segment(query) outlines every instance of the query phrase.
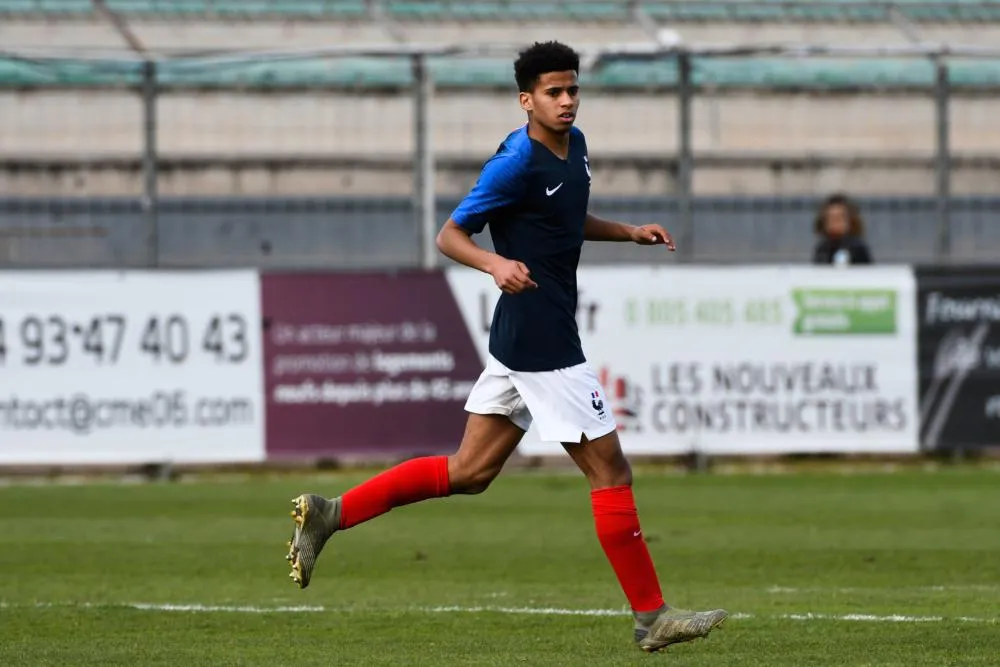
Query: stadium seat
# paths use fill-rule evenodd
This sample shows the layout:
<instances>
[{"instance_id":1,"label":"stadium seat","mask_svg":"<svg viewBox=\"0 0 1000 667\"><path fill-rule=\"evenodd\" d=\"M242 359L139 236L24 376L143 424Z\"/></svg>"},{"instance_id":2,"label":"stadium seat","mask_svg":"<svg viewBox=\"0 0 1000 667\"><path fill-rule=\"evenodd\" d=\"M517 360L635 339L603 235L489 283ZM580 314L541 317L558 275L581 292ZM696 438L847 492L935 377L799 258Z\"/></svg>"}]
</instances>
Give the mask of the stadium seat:
<instances>
[{"instance_id":1,"label":"stadium seat","mask_svg":"<svg viewBox=\"0 0 1000 667\"><path fill-rule=\"evenodd\" d=\"M899 88L934 85L935 72L931 62L917 59L873 59L841 60L765 58L695 58L692 63L692 80L695 85L708 85L723 89L779 88L790 89L848 89L858 87ZM358 58L283 60L212 65L197 59L162 63L158 75L160 84L166 87L203 86L273 88L307 86L340 86L379 88L407 86L412 83L411 65L407 58ZM0 59L0 87L42 86L62 83L87 86L134 84L141 80L138 64L97 64L74 62L31 63L14 59ZM480 88L512 85L510 63L505 59L431 59L429 67L438 86L466 88ZM583 74L585 85L608 88L636 88L677 85L678 75L676 61L667 59L656 62L612 61L596 72ZM995 87L1000 85L1000 61L966 60L951 63L950 78L953 87Z\"/></svg>"},{"instance_id":2,"label":"stadium seat","mask_svg":"<svg viewBox=\"0 0 1000 667\"><path fill-rule=\"evenodd\" d=\"M262 18L289 17L327 17L334 19L367 17L368 12L365 0L106 0L107 7L126 16L144 17L157 16L166 18L177 17L258 17ZM90 0L4 0L0 5L0 14L26 16L54 16L93 15L94 7Z\"/></svg>"},{"instance_id":3,"label":"stadium seat","mask_svg":"<svg viewBox=\"0 0 1000 667\"><path fill-rule=\"evenodd\" d=\"M779 0L765 0L758 2L723 1L719 2L671 2L648 0L642 2L643 9L653 18L669 21L761 22L765 21L832 22L884 22L891 19L889 6L860 0L843 0L821 3L790 3ZM1000 16L1000 3L985 3L972 0L943 0L927 2L920 0L895 0L895 6L904 16L912 20L924 22L977 21L996 21Z\"/></svg>"},{"instance_id":4,"label":"stadium seat","mask_svg":"<svg viewBox=\"0 0 1000 667\"><path fill-rule=\"evenodd\" d=\"M335 19L350 18L362 18L368 15L364 0L339 0L327 2L320 0L177 0L107 0L108 6L114 10L126 15L192 16L245 17L271 18L284 16L293 17L327 17Z\"/></svg>"},{"instance_id":5,"label":"stadium seat","mask_svg":"<svg viewBox=\"0 0 1000 667\"><path fill-rule=\"evenodd\" d=\"M399 20L491 20L495 21L541 19L605 20L609 19L624 20L628 18L628 5L621 2L479 2L461 3L431 0L425 2L388 0L383 4L388 14Z\"/></svg>"},{"instance_id":6,"label":"stadium seat","mask_svg":"<svg viewBox=\"0 0 1000 667\"><path fill-rule=\"evenodd\" d=\"M891 18L889 6L864 0L832 0L821 3L768 0L749 2L738 0L640 0L637 4L654 19L672 23L704 22L888 22ZM629 21L632 3L624 0L551 0L535 2L528 0L472 0L465 2L454 0L380 0L386 14L399 21L520 21L538 19L565 21ZM237 17L299 17L341 19L367 17L368 11L366 0L107 0L108 7L130 16ZM1000 22L1000 3L974 0L894 0L895 7L908 19L922 23L981 22ZM6 0L0 4L0 14L66 16L91 14L94 10L90 0Z\"/></svg>"},{"instance_id":7,"label":"stadium seat","mask_svg":"<svg viewBox=\"0 0 1000 667\"><path fill-rule=\"evenodd\" d=\"M25 15L40 14L68 16L89 14L93 12L93 6L90 0L11 0L13 1L0 3L0 13Z\"/></svg>"}]
</instances>

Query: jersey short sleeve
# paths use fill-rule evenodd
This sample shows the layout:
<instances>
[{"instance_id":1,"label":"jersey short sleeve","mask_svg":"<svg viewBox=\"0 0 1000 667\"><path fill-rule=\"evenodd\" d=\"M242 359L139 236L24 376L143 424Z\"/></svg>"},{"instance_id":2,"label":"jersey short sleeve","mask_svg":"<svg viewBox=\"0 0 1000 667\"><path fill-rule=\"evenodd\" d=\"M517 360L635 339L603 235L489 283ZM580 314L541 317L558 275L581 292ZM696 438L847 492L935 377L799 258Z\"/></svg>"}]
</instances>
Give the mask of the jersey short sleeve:
<instances>
[{"instance_id":1,"label":"jersey short sleeve","mask_svg":"<svg viewBox=\"0 0 1000 667\"><path fill-rule=\"evenodd\" d=\"M472 233L480 233L496 212L517 202L523 194L530 163L530 143L525 130L509 136L494 155L486 162L474 187L453 212L451 218L457 224Z\"/></svg>"}]
</instances>

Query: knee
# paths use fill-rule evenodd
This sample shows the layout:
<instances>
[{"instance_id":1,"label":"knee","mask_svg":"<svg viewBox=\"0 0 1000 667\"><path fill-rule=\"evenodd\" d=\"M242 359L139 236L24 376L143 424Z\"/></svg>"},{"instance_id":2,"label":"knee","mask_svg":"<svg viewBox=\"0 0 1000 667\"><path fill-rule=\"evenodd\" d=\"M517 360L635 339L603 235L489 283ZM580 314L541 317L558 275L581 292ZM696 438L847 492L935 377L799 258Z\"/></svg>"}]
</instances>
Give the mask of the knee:
<instances>
[{"instance_id":1,"label":"knee","mask_svg":"<svg viewBox=\"0 0 1000 667\"><path fill-rule=\"evenodd\" d=\"M633 481L632 470L627 460L623 459L612 464L593 470L589 471L588 480L592 489L596 489L611 488L625 486L631 486Z\"/></svg>"},{"instance_id":2,"label":"knee","mask_svg":"<svg viewBox=\"0 0 1000 667\"><path fill-rule=\"evenodd\" d=\"M482 493L487 490L494 479L498 476L501 469L479 464L472 461L465 460L457 455L449 456L448 466L450 487L452 493L473 495Z\"/></svg>"}]
</instances>

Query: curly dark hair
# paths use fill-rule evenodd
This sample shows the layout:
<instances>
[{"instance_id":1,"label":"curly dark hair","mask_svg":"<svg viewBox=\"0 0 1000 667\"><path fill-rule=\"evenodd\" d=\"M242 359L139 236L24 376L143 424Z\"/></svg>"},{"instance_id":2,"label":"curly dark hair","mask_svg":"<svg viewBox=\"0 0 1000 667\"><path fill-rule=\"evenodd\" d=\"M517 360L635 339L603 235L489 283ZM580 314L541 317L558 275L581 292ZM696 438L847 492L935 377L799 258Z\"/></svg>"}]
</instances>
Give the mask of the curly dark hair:
<instances>
[{"instance_id":1,"label":"curly dark hair","mask_svg":"<svg viewBox=\"0 0 1000 667\"><path fill-rule=\"evenodd\" d=\"M824 232L824 224L827 211L829 207L836 205L841 205L845 207L848 214L849 226L848 235L856 237L860 237L864 235L864 223L858 207L854 201L844 193L834 193L827 197L818 209L814 224L815 233L822 235Z\"/></svg>"},{"instance_id":2,"label":"curly dark hair","mask_svg":"<svg viewBox=\"0 0 1000 667\"><path fill-rule=\"evenodd\" d=\"M537 42L519 53L518 57L514 64L515 79L520 92L531 92L540 76L550 72L574 71L579 72L580 55L570 47L557 41Z\"/></svg>"}]
</instances>

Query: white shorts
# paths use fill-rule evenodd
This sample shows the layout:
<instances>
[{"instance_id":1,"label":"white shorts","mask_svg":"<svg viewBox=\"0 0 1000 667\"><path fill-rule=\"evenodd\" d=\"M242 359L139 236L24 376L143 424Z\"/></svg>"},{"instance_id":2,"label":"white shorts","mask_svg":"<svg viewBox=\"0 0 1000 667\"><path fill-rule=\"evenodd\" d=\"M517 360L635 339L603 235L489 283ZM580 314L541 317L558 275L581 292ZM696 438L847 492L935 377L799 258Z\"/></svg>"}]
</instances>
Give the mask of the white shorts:
<instances>
[{"instance_id":1,"label":"white shorts","mask_svg":"<svg viewBox=\"0 0 1000 667\"><path fill-rule=\"evenodd\" d=\"M474 414L498 414L508 416L513 423L525 431L535 422L541 441L581 443L581 434L591 440L616 430L616 423L603 389L596 375L587 363L553 371L535 372L522 372L510 370L490 354L485 368L470 393L464 409Z\"/></svg>"}]
</instances>

